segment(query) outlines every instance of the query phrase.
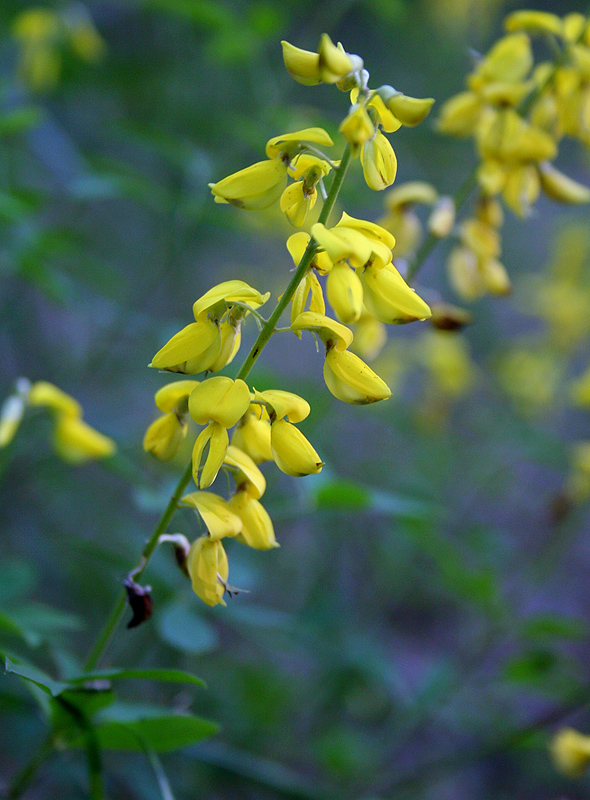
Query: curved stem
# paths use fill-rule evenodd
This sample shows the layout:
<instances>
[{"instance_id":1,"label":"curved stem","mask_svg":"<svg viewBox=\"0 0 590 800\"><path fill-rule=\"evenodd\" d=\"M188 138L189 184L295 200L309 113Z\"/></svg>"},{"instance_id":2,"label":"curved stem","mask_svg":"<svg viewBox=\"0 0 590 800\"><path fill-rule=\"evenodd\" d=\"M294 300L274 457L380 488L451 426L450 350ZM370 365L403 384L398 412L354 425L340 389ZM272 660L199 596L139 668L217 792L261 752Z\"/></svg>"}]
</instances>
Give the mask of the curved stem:
<instances>
[{"instance_id":1,"label":"curved stem","mask_svg":"<svg viewBox=\"0 0 590 800\"><path fill-rule=\"evenodd\" d=\"M299 283L309 268L317 248L315 240L311 238L299 264L293 275L289 284L270 317L265 323L236 377L245 379L262 351L270 339L283 312L290 301ZM133 572L134 578L140 576L147 566L150 558L157 546L160 535L164 533L192 476L192 464L189 462L153 533L144 547L137 567ZM110 615L102 629L89 655L85 665L85 672L94 669L100 660L126 608L126 593L122 590ZM318 220L325 224L333 208L339 193L351 160L352 154L349 146L347 145Z\"/></svg>"}]
</instances>

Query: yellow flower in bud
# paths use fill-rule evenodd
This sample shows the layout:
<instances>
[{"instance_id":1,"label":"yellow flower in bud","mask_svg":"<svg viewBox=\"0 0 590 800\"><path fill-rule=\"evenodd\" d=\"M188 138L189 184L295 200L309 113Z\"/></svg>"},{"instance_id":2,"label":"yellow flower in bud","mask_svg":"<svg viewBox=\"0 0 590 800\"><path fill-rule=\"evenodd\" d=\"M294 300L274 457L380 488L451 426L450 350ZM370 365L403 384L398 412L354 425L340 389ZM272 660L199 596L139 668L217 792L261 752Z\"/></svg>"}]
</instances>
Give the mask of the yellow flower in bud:
<instances>
[{"instance_id":1,"label":"yellow flower in bud","mask_svg":"<svg viewBox=\"0 0 590 800\"><path fill-rule=\"evenodd\" d=\"M287 241L287 248L294 262L295 266L298 266L311 238L309 234L301 231L291 235ZM327 254L323 251L318 251L313 257L310 268L322 275L327 274L332 267L332 262Z\"/></svg>"},{"instance_id":2,"label":"yellow flower in bud","mask_svg":"<svg viewBox=\"0 0 590 800\"><path fill-rule=\"evenodd\" d=\"M528 10L511 12L504 20L504 29L509 32L522 31L535 34L538 33L546 33L561 36L563 35L563 24L561 18L554 14L547 12Z\"/></svg>"},{"instance_id":3,"label":"yellow flower in bud","mask_svg":"<svg viewBox=\"0 0 590 800\"><path fill-rule=\"evenodd\" d=\"M324 378L329 391L338 399L351 404L369 404L391 397L391 391L385 382L366 364L359 357L347 350L341 351L334 347L327 349L324 365Z\"/></svg>"},{"instance_id":4,"label":"yellow flower in bud","mask_svg":"<svg viewBox=\"0 0 590 800\"><path fill-rule=\"evenodd\" d=\"M183 417L177 413L171 412L156 419L148 428L144 437L143 443L143 447L146 452L150 452L156 458L163 461L171 459L176 453L187 432L187 425Z\"/></svg>"},{"instance_id":5,"label":"yellow flower in bud","mask_svg":"<svg viewBox=\"0 0 590 800\"><path fill-rule=\"evenodd\" d=\"M375 110L378 118L378 123L385 133L391 133L399 130L402 124L386 106L378 92L373 92L368 103L369 107ZM351 102L355 103L358 95L358 89L351 91Z\"/></svg>"},{"instance_id":6,"label":"yellow flower in bud","mask_svg":"<svg viewBox=\"0 0 590 800\"><path fill-rule=\"evenodd\" d=\"M548 196L557 201L572 204L581 204L590 202L590 188L581 184L565 175L558 170L549 162L543 162L539 164L539 176L542 189Z\"/></svg>"},{"instance_id":7,"label":"yellow flower in bud","mask_svg":"<svg viewBox=\"0 0 590 800\"><path fill-rule=\"evenodd\" d=\"M304 181L297 181L286 188L281 196L280 203L281 211L285 213L290 222L296 227L301 227L305 222L308 213L315 205L317 198L317 191L314 185L310 190L306 189Z\"/></svg>"},{"instance_id":8,"label":"yellow flower in bud","mask_svg":"<svg viewBox=\"0 0 590 800\"><path fill-rule=\"evenodd\" d=\"M239 490L229 499L229 505L234 513L241 519L242 525L240 533L235 537L237 541L259 550L267 550L280 546L276 540L272 521L268 513L261 503L246 490Z\"/></svg>"},{"instance_id":9,"label":"yellow flower in bud","mask_svg":"<svg viewBox=\"0 0 590 800\"><path fill-rule=\"evenodd\" d=\"M585 16L579 13L572 13L566 15L563 19L563 31L565 39L569 42L577 42L581 36L581 41L588 46L590 46L590 31Z\"/></svg>"},{"instance_id":10,"label":"yellow flower in bud","mask_svg":"<svg viewBox=\"0 0 590 800\"><path fill-rule=\"evenodd\" d=\"M427 221L427 226L431 234L439 238L446 238L451 232L455 224L456 209L452 197L444 196L437 201Z\"/></svg>"},{"instance_id":11,"label":"yellow flower in bud","mask_svg":"<svg viewBox=\"0 0 590 800\"><path fill-rule=\"evenodd\" d=\"M342 323L349 324L357 321L361 315L363 303L363 288L360 279L354 270L349 267L345 262L340 262L334 265L328 276L327 283L327 291L328 299L337 317Z\"/></svg>"},{"instance_id":12,"label":"yellow flower in bud","mask_svg":"<svg viewBox=\"0 0 590 800\"><path fill-rule=\"evenodd\" d=\"M257 309L267 301L270 296L270 292L262 294L242 280L231 280L220 283L208 291L193 304L193 312L196 322L215 311L219 318L236 303L244 304L253 309Z\"/></svg>"},{"instance_id":13,"label":"yellow flower in bud","mask_svg":"<svg viewBox=\"0 0 590 800\"><path fill-rule=\"evenodd\" d=\"M324 146L333 146L334 142L326 131L322 128L316 127L312 127L274 137L269 140L266 145L266 154L269 159L277 158L281 158L286 155L291 159L300 150L303 143L307 142Z\"/></svg>"},{"instance_id":14,"label":"yellow flower in bud","mask_svg":"<svg viewBox=\"0 0 590 800\"><path fill-rule=\"evenodd\" d=\"M208 370L218 357L221 347L221 339L219 327L214 321L206 318L188 325L176 334L157 352L149 366L167 371L188 374L193 374Z\"/></svg>"},{"instance_id":15,"label":"yellow flower in bud","mask_svg":"<svg viewBox=\"0 0 590 800\"><path fill-rule=\"evenodd\" d=\"M371 266L362 272L361 277L364 293L364 302L369 312L379 321L389 324L397 324L426 319L431 316L430 308L404 280L393 264L389 264L382 268Z\"/></svg>"},{"instance_id":16,"label":"yellow flower in bud","mask_svg":"<svg viewBox=\"0 0 590 800\"><path fill-rule=\"evenodd\" d=\"M116 446L114 441L96 430L84 422L81 418L60 413L57 418L53 436L53 445L58 455L64 460L73 464L79 464L92 460L109 457L116 452Z\"/></svg>"},{"instance_id":17,"label":"yellow flower in bud","mask_svg":"<svg viewBox=\"0 0 590 800\"><path fill-rule=\"evenodd\" d=\"M21 396L17 394L8 397L4 402L0 410L0 448L6 447L14 438L24 414L25 406L25 399Z\"/></svg>"},{"instance_id":18,"label":"yellow flower in bud","mask_svg":"<svg viewBox=\"0 0 590 800\"><path fill-rule=\"evenodd\" d=\"M480 163L477 169L477 177L478 183L484 193L489 196L496 195L504 189L507 180L508 170L501 162L494 159L483 159Z\"/></svg>"},{"instance_id":19,"label":"yellow flower in bud","mask_svg":"<svg viewBox=\"0 0 590 800\"><path fill-rule=\"evenodd\" d=\"M475 132L480 119L482 108L482 100L475 92L467 91L453 96L442 105L436 124L438 131L444 134L459 136L472 136Z\"/></svg>"},{"instance_id":20,"label":"yellow flower in bud","mask_svg":"<svg viewBox=\"0 0 590 800\"><path fill-rule=\"evenodd\" d=\"M297 331L307 330L315 332L324 343L333 342L335 347L340 350L344 350L352 344L353 336L352 331L340 323L324 315L311 312L302 312L292 324L292 330Z\"/></svg>"},{"instance_id":21,"label":"yellow flower in bud","mask_svg":"<svg viewBox=\"0 0 590 800\"><path fill-rule=\"evenodd\" d=\"M387 331L385 325L376 319L363 308L363 311L360 318L355 325L354 330L354 339L350 349L360 356L370 361L374 360L379 354L383 348L387 340Z\"/></svg>"},{"instance_id":22,"label":"yellow flower in bud","mask_svg":"<svg viewBox=\"0 0 590 800\"><path fill-rule=\"evenodd\" d=\"M46 407L60 414L79 418L82 414L82 407L76 400L51 383L44 381L40 381L33 384L29 390L27 396L27 401L29 405L37 407Z\"/></svg>"},{"instance_id":23,"label":"yellow flower in bud","mask_svg":"<svg viewBox=\"0 0 590 800\"><path fill-rule=\"evenodd\" d=\"M273 159L256 163L229 176L214 184L208 184L216 203L227 203L246 210L259 210L267 208L274 204L280 197L287 181L287 163L280 158Z\"/></svg>"},{"instance_id":24,"label":"yellow flower in bud","mask_svg":"<svg viewBox=\"0 0 590 800\"><path fill-rule=\"evenodd\" d=\"M556 767L570 777L581 777L590 763L590 736L585 736L570 728L562 728L554 737L550 747L552 756Z\"/></svg>"},{"instance_id":25,"label":"yellow flower in bud","mask_svg":"<svg viewBox=\"0 0 590 800\"><path fill-rule=\"evenodd\" d=\"M202 425L212 421L217 422L225 428L233 427L249 408L250 400L250 392L246 383L240 379L234 380L225 376L215 376L202 382L194 389L189 398L189 412L194 421Z\"/></svg>"},{"instance_id":26,"label":"yellow flower in bud","mask_svg":"<svg viewBox=\"0 0 590 800\"><path fill-rule=\"evenodd\" d=\"M231 363L239 350L241 342L241 320L236 320L230 317L221 322L220 327L221 348L218 357L209 367L209 371L216 372Z\"/></svg>"},{"instance_id":27,"label":"yellow flower in bud","mask_svg":"<svg viewBox=\"0 0 590 800\"><path fill-rule=\"evenodd\" d=\"M501 242L498 232L490 226L477 219L472 218L462 222L459 229L459 233L461 241L480 258L484 259L498 257L501 252Z\"/></svg>"},{"instance_id":28,"label":"yellow flower in bud","mask_svg":"<svg viewBox=\"0 0 590 800\"><path fill-rule=\"evenodd\" d=\"M226 427L217 422L210 422L201 432L195 442L192 455L192 473L195 484L201 489L206 489L213 483L224 461L229 443L229 438ZM209 445L208 454L201 468L204 450Z\"/></svg>"},{"instance_id":29,"label":"yellow flower in bud","mask_svg":"<svg viewBox=\"0 0 590 800\"><path fill-rule=\"evenodd\" d=\"M319 67L320 57L318 53L301 49L292 45L286 41L281 41L284 64L290 76L299 83L305 85L313 85L321 83L320 71Z\"/></svg>"},{"instance_id":30,"label":"yellow flower in bud","mask_svg":"<svg viewBox=\"0 0 590 800\"><path fill-rule=\"evenodd\" d=\"M254 395L256 401L266 406L272 424L275 419L281 419L285 417L291 422L296 423L304 420L310 414L310 407L308 402L303 398L293 393L282 390L268 390L260 392L255 390Z\"/></svg>"},{"instance_id":31,"label":"yellow flower in bud","mask_svg":"<svg viewBox=\"0 0 590 800\"><path fill-rule=\"evenodd\" d=\"M265 408L262 412L258 405L251 405L250 409L238 423L233 433L231 443L249 456L257 464L267 461L272 460L272 453L270 443L270 423Z\"/></svg>"},{"instance_id":32,"label":"yellow flower in bud","mask_svg":"<svg viewBox=\"0 0 590 800\"><path fill-rule=\"evenodd\" d=\"M234 445L230 445L228 449L223 463L232 469L238 490L242 490L246 491L253 497L258 499L264 494L266 487L266 480L254 461L249 455Z\"/></svg>"},{"instance_id":33,"label":"yellow flower in bud","mask_svg":"<svg viewBox=\"0 0 590 800\"><path fill-rule=\"evenodd\" d=\"M381 87L379 91L387 107L402 124L408 126L415 126L424 120L429 113L435 101L434 98L416 98L407 96L388 87Z\"/></svg>"},{"instance_id":34,"label":"yellow flower in bud","mask_svg":"<svg viewBox=\"0 0 590 800\"><path fill-rule=\"evenodd\" d=\"M365 105L356 104L352 106L348 114L339 126L339 131L351 145L353 155L357 155L361 147L370 139L375 135L375 127L369 115Z\"/></svg>"},{"instance_id":35,"label":"yellow flower in bud","mask_svg":"<svg viewBox=\"0 0 590 800\"><path fill-rule=\"evenodd\" d=\"M496 295L503 296L511 293L512 287L507 271L503 264L496 259L486 259L481 261L479 267L484 285L487 291Z\"/></svg>"},{"instance_id":36,"label":"yellow flower in bud","mask_svg":"<svg viewBox=\"0 0 590 800\"><path fill-rule=\"evenodd\" d=\"M274 421L271 426L271 446L274 460L280 470L289 475L299 477L319 473L324 465L316 451L299 429L285 419L280 418Z\"/></svg>"},{"instance_id":37,"label":"yellow flower in bud","mask_svg":"<svg viewBox=\"0 0 590 800\"><path fill-rule=\"evenodd\" d=\"M433 204L438 198L438 194L435 188L430 184L420 181L412 181L400 185L389 191L385 197L385 201L386 205L389 210L397 210L403 207L419 203L429 205Z\"/></svg>"},{"instance_id":38,"label":"yellow flower in bud","mask_svg":"<svg viewBox=\"0 0 590 800\"><path fill-rule=\"evenodd\" d=\"M326 83L335 83L339 81L352 71L355 65L350 57L344 50L341 45L335 47L328 34L324 33L321 37L318 49L319 59L319 71L321 80ZM356 66L362 67L362 63Z\"/></svg>"},{"instance_id":39,"label":"yellow flower in bud","mask_svg":"<svg viewBox=\"0 0 590 800\"><path fill-rule=\"evenodd\" d=\"M361 162L366 183L372 189L376 191L384 190L394 182L397 170L397 160L390 141L378 130L373 139L367 141L361 151Z\"/></svg>"},{"instance_id":40,"label":"yellow flower in bud","mask_svg":"<svg viewBox=\"0 0 590 800\"><path fill-rule=\"evenodd\" d=\"M226 590L227 580L229 571L227 558L221 542L205 536L196 540L191 546L187 559L187 567L192 583L192 587L199 598L209 606L214 606L218 604L226 605L223 596Z\"/></svg>"},{"instance_id":41,"label":"yellow flower in bud","mask_svg":"<svg viewBox=\"0 0 590 800\"><path fill-rule=\"evenodd\" d=\"M198 491L184 496L181 500L181 504L196 509L203 521L207 529L209 538L213 540L219 540L225 537L235 537L240 531L242 526L240 518L232 509L227 501L212 492Z\"/></svg>"}]
</instances>

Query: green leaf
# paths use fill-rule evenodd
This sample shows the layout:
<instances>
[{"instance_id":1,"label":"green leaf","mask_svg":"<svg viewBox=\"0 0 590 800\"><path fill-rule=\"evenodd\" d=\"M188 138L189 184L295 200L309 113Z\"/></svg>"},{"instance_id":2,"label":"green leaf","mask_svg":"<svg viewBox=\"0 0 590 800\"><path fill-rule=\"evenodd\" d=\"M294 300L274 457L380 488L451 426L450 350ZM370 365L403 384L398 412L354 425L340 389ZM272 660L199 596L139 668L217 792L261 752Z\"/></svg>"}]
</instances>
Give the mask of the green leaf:
<instances>
[{"instance_id":1,"label":"green leaf","mask_svg":"<svg viewBox=\"0 0 590 800\"><path fill-rule=\"evenodd\" d=\"M74 684L85 683L99 680L133 679L140 679L189 684L205 687L206 685L203 680L192 674L181 670L162 668L139 669L127 668L112 668L69 678L67 683Z\"/></svg>"},{"instance_id":2,"label":"green leaf","mask_svg":"<svg viewBox=\"0 0 590 800\"><path fill-rule=\"evenodd\" d=\"M20 133L29 129L37 125L42 119L43 113L40 108L32 106L23 106L0 115L0 135L12 135Z\"/></svg>"},{"instance_id":3,"label":"green leaf","mask_svg":"<svg viewBox=\"0 0 590 800\"><path fill-rule=\"evenodd\" d=\"M193 607L189 607L181 603L172 603L166 607L158 617L157 624L159 634L166 643L184 652L199 655L214 650L218 645L218 636L215 627L196 612Z\"/></svg>"},{"instance_id":4,"label":"green leaf","mask_svg":"<svg viewBox=\"0 0 590 800\"><path fill-rule=\"evenodd\" d=\"M195 716L163 712L161 709L151 709L141 706L136 707L118 704L99 714L97 721L97 735L100 746L106 749L133 751L142 751L146 745L156 752L168 752L194 744L215 734L219 729L215 723Z\"/></svg>"},{"instance_id":5,"label":"green leaf","mask_svg":"<svg viewBox=\"0 0 590 800\"><path fill-rule=\"evenodd\" d=\"M66 684L55 680L51 678L45 673L33 666L22 663L16 664L6 657L5 662L5 671L9 674L14 674L34 684L40 688L46 693L56 697L68 688Z\"/></svg>"}]
</instances>

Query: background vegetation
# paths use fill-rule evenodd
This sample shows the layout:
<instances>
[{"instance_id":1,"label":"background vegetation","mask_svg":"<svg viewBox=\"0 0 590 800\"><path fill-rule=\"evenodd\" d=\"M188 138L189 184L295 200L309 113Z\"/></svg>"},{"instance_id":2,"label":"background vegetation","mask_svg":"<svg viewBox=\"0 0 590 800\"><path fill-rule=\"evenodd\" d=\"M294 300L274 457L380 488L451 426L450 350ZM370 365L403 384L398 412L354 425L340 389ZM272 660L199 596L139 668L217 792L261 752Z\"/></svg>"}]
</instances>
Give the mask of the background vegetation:
<instances>
[{"instance_id":1,"label":"background vegetation","mask_svg":"<svg viewBox=\"0 0 590 800\"><path fill-rule=\"evenodd\" d=\"M118 710L131 716L130 705L192 712L221 726L215 737L161 757L176 797L319 798L584 798L589 782L559 776L547 753L551 734L562 721L590 732L588 506L567 509L560 500L570 467L569 445L588 436L589 412L571 408L567 386L588 367L588 331L566 346L550 335L571 318L551 322L551 279L579 265L578 294L590 319L590 232L587 209L562 208L542 199L527 221L506 215L503 259L516 285L512 297L469 304L476 322L461 334L461 354L446 362L430 355L426 323L394 331L377 367L394 389L394 398L369 409L342 405L326 393L312 341L277 335L251 378L258 389L279 385L308 397L313 413L303 426L327 464L321 476L297 481L270 473L266 501L282 548L265 554L233 547L230 581L251 591L211 611L195 597L167 551L158 552L148 570L156 609L150 622L132 631L119 629L104 664L138 668L172 667L196 673L209 687L122 680ZM78 669L188 458L186 450L170 466L152 461L140 447L162 376L145 368L158 348L190 319L191 302L214 284L237 276L277 298L291 265L284 244L289 225L272 210L261 217L214 204L206 185L260 158L268 137L315 124L335 132L348 100L327 87L301 88L283 71L279 39L314 49L323 30L363 57L376 85L387 82L411 95L444 100L462 88L472 49L485 51L499 34L502 15L515 3L421 0L207 2L203 0L132 0L86 4L106 46L101 59L89 61L64 44L58 84L35 93L18 79L18 44L11 32L14 18L32 3L4 0L0 11L0 398L11 393L17 376L50 380L81 401L87 421L117 440L120 453L113 461L72 468L54 457L44 416L31 417L0 461L3 555L0 571L0 647L56 677ZM476 162L470 144L441 137L428 122L393 137L400 169L396 180L429 180L443 193L454 193ZM48 725L26 683L9 674L0 681L0 782L9 780L42 742ZM106 753L109 798L165 797L143 753ZM27 797L87 797L84 754L69 750L46 761ZM340 197L347 212L377 220L383 213L383 197L364 186L358 167ZM444 243L428 258L417 283L457 303L446 282ZM564 145L559 166L582 182L590 183L589 153ZM176 515L173 528L195 538L195 516L189 510ZM575 1L529 5L564 13L586 10ZM547 286L549 312L537 302ZM43 6L63 13L66 5L49 1Z\"/></svg>"}]
</instances>

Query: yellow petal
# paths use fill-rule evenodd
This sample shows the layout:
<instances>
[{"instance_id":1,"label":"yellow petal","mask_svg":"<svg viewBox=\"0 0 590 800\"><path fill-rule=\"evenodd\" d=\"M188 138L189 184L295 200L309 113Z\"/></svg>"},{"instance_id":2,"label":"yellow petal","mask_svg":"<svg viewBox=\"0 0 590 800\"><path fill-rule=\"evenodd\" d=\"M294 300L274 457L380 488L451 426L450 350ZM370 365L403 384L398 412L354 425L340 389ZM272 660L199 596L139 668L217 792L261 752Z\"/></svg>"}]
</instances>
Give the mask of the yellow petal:
<instances>
[{"instance_id":1,"label":"yellow petal","mask_svg":"<svg viewBox=\"0 0 590 800\"><path fill-rule=\"evenodd\" d=\"M322 128L316 127L312 127L274 137L267 142L266 149L266 155L270 158L275 158L280 157L283 153L294 154L299 149L299 145L306 142L323 146L333 146L333 141L327 132Z\"/></svg>"},{"instance_id":2,"label":"yellow petal","mask_svg":"<svg viewBox=\"0 0 590 800\"><path fill-rule=\"evenodd\" d=\"M225 456L224 463L235 470L234 475L238 489L244 489L253 497L259 499L264 494L266 487L266 480L254 461L249 455L234 445L230 445Z\"/></svg>"},{"instance_id":3,"label":"yellow petal","mask_svg":"<svg viewBox=\"0 0 590 800\"><path fill-rule=\"evenodd\" d=\"M389 324L404 323L429 318L431 314L430 308L404 280L392 263L382 268L369 267L361 275L364 292L364 302L370 313L380 321Z\"/></svg>"},{"instance_id":4,"label":"yellow petal","mask_svg":"<svg viewBox=\"0 0 590 800\"><path fill-rule=\"evenodd\" d=\"M340 323L324 315L308 311L300 314L291 326L294 331L308 330L316 332L325 344L332 341L338 350L344 350L352 343L353 337L352 331L348 328Z\"/></svg>"},{"instance_id":5,"label":"yellow petal","mask_svg":"<svg viewBox=\"0 0 590 800\"><path fill-rule=\"evenodd\" d=\"M343 262L334 265L328 276L327 283L327 291L328 299L338 319L345 324L355 323L360 317L363 303L363 289L361 281L355 271Z\"/></svg>"},{"instance_id":6,"label":"yellow petal","mask_svg":"<svg viewBox=\"0 0 590 800\"><path fill-rule=\"evenodd\" d=\"M364 177L369 188L378 191L386 189L394 182L397 170L397 160L390 142L381 132L377 131L375 137L367 142L361 150L361 161Z\"/></svg>"},{"instance_id":7,"label":"yellow petal","mask_svg":"<svg viewBox=\"0 0 590 800\"><path fill-rule=\"evenodd\" d=\"M319 66L320 58L318 53L304 50L294 46L285 41L281 41L284 63L288 72L294 80L304 85L314 85L321 82Z\"/></svg>"},{"instance_id":8,"label":"yellow petal","mask_svg":"<svg viewBox=\"0 0 590 800\"><path fill-rule=\"evenodd\" d=\"M353 68L353 62L343 49L334 45L327 33L322 34L318 49L319 59L319 68L321 80L327 83L333 83L337 82L347 75Z\"/></svg>"},{"instance_id":9,"label":"yellow petal","mask_svg":"<svg viewBox=\"0 0 590 800\"><path fill-rule=\"evenodd\" d=\"M407 96L401 93L397 93L392 95L389 99L385 100L388 109L406 126L413 126L417 125L424 120L429 113L435 101L434 98L415 98Z\"/></svg>"},{"instance_id":10,"label":"yellow petal","mask_svg":"<svg viewBox=\"0 0 590 800\"><path fill-rule=\"evenodd\" d=\"M561 19L557 15L547 12L528 10L523 10L510 13L504 20L504 27L507 32L523 31L531 33L546 33L561 36L563 35L563 24Z\"/></svg>"},{"instance_id":11,"label":"yellow petal","mask_svg":"<svg viewBox=\"0 0 590 800\"><path fill-rule=\"evenodd\" d=\"M221 283L215 286L198 299L193 305L193 312L196 322L203 315L207 314L210 310L218 304L223 304L226 308L237 302L246 304L252 308L257 309L267 301L270 296L270 291L263 295L245 282L240 280L229 280Z\"/></svg>"},{"instance_id":12,"label":"yellow petal","mask_svg":"<svg viewBox=\"0 0 590 800\"><path fill-rule=\"evenodd\" d=\"M308 402L303 398L293 393L282 390L268 390L260 392L255 391L254 396L255 400L261 402L267 406L269 415L279 419L285 417L291 422L299 422L305 419L310 413L310 407Z\"/></svg>"},{"instance_id":13,"label":"yellow petal","mask_svg":"<svg viewBox=\"0 0 590 800\"><path fill-rule=\"evenodd\" d=\"M323 463L315 450L306 438L295 426L283 419L277 419L271 426L271 444L274 460L280 470L287 474L298 477L319 473L323 467Z\"/></svg>"},{"instance_id":14,"label":"yellow petal","mask_svg":"<svg viewBox=\"0 0 590 800\"><path fill-rule=\"evenodd\" d=\"M211 422L201 432L195 442L192 455L192 471L194 483L201 489L206 489L213 483L223 463L229 443L228 430L217 422ZM209 444L208 453L201 470L201 464L204 451Z\"/></svg>"},{"instance_id":15,"label":"yellow petal","mask_svg":"<svg viewBox=\"0 0 590 800\"><path fill-rule=\"evenodd\" d=\"M223 320L220 324L220 331L221 345L219 355L209 368L210 372L216 372L222 369L233 361L239 350L241 342L241 321L230 318Z\"/></svg>"},{"instance_id":16,"label":"yellow petal","mask_svg":"<svg viewBox=\"0 0 590 800\"><path fill-rule=\"evenodd\" d=\"M80 464L88 461L108 457L116 453L116 445L114 441L96 430L79 418L63 414L58 416L53 435L53 444L57 453L63 460L75 464Z\"/></svg>"},{"instance_id":17,"label":"yellow petal","mask_svg":"<svg viewBox=\"0 0 590 800\"><path fill-rule=\"evenodd\" d=\"M239 516L242 522L241 532L234 538L243 543L258 550L267 550L280 546L276 540L272 521L266 510L258 500L253 497L246 491L238 491L229 499L229 504L235 514Z\"/></svg>"},{"instance_id":18,"label":"yellow petal","mask_svg":"<svg viewBox=\"0 0 590 800\"><path fill-rule=\"evenodd\" d=\"M232 435L232 444L248 455L257 464L267 461L272 460L272 453L270 443L270 424L268 418L260 418L258 406L251 406L249 411L238 423Z\"/></svg>"},{"instance_id":19,"label":"yellow petal","mask_svg":"<svg viewBox=\"0 0 590 800\"><path fill-rule=\"evenodd\" d=\"M539 174L541 187L549 197L560 202L575 204L581 204L590 202L590 188L581 184L565 175L558 170L549 162L544 162L539 165Z\"/></svg>"},{"instance_id":20,"label":"yellow petal","mask_svg":"<svg viewBox=\"0 0 590 800\"><path fill-rule=\"evenodd\" d=\"M280 209L284 212L291 223L296 227L301 227L305 222L307 215L316 203L317 197L317 191L314 187L310 192L305 192L304 181L297 181L286 188L281 196L280 203Z\"/></svg>"},{"instance_id":21,"label":"yellow petal","mask_svg":"<svg viewBox=\"0 0 590 800\"><path fill-rule=\"evenodd\" d=\"M227 558L221 542L205 536L196 540L191 546L187 559L187 567L192 583L193 589L199 598L209 606L214 606L218 604L226 605L223 599L228 576L228 565Z\"/></svg>"},{"instance_id":22,"label":"yellow petal","mask_svg":"<svg viewBox=\"0 0 590 800\"><path fill-rule=\"evenodd\" d=\"M51 383L44 381L40 381L33 384L30 389L27 396L27 402L32 406L48 407L52 410L68 416L77 417L82 416L82 407L76 400Z\"/></svg>"},{"instance_id":23,"label":"yellow petal","mask_svg":"<svg viewBox=\"0 0 590 800\"><path fill-rule=\"evenodd\" d=\"M551 753L557 767L569 777L579 777L583 775L590 763L590 737L585 736L570 728L562 728L555 736L551 744Z\"/></svg>"},{"instance_id":24,"label":"yellow petal","mask_svg":"<svg viewBox=\"0 0 590 800\"><path fill-rule=\"evenodd\" d=\"M333 348L327 352L324 364L324 377L327 387L333 395L344 402L355 404L369 404L391 397L391 391L382 379L366 364L359 357L347 350L341 351Z\"/></svg>"},{"instance_id":25,"label":"yellow petal","mask_svg":"<svg viewBox=\"0 0 590 800\"><path fill-rule=\"evenodd\" d=\"M357 155L361 147L370 139L375 135L375 127L368 113L366 105L354 105L342 122L339 127L339 131L351 145L353 155Z\"/></svg>"},{"instance_id":26,"label":"yellow petal","mask_svg":"<svg viewBox=\"0 0 590 800\"><path fill-rule=\"evenodd\" d=\"M194 388L199 385L199 381L193 380L181 380L166 385L162 387L156 392L155 399L155 403L158 409L165 413L169 413L177 409L179 404L188 399Z\"/></svg>"},{"instance_id":27,"label":"yellow petal","mask_svg":"<svg viewBox=\"0 0 590 800\"><path fill-rule=\"evenodd\" d=\"M248 210L258 210L270 207L279 199L287 180L287 165L279 157L274 159L256 163L225 178L217 183L209 185L217 203L227 203Z\"/></svg>"},{"instance_id":28,"label":"yellow petal","mask_svg":"<svg viewBox=\"0 0 590 800\"><path fill-rule=\"evenodd\" d=\"M163 461L171 459L177 451L187 431L187 426L177 414L172 412L160 417L149 426L144 437L143 443L143 447L146 452L150 452L156 458Z\"/></svg>"},{"instance_id":29,"label":"yellow petal","mask_svg":"<svg viewBox=\"0 0 590 800\"><path fill-rule=\"evenodd\" d=\"M242 379L233 380L226 376L215 376L202 382L194 389L189 398L189 412L196 423L204 425L213 420L226 428L232 427L247 412L250 402L250 392L246 383Z\"/></svg>"},{"instance_id":30,"label":"yellow petal","mask_svg":"<svg viewBox=\"0 0 590 800\"><path fill-rule=\"evenodd\" d=\"M221 341L219 327L210 320L206 319L188 325L170 339L155 355L150 366L167 371L188 374L193 374L208 370L218 357L221 346Z\"/></svg>"},{"instance_id":31,"label":"yellow petal","mask_svg":"<svg viewBox=\"0 0 590 800\"><path fill-rule=\"evenodd\" d=\"M180 502L185 505L196 509L204 522L211 540L218 540L225 537L233 537L241 531L241 521L239 517L231 508L227 501L212 492L198 491L184 496Z\"/></svg>"}]
</instances>

